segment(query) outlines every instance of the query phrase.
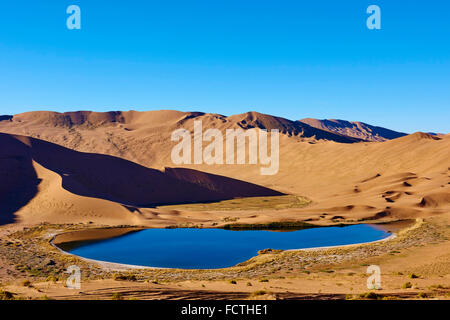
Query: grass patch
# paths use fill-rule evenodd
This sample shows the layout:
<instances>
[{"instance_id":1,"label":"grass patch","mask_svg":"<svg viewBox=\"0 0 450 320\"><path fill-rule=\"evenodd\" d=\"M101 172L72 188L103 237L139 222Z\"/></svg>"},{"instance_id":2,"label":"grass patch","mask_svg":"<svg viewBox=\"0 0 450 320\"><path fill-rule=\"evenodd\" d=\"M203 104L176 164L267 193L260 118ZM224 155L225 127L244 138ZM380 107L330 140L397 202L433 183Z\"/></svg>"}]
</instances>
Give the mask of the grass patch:
<instances>
[{"instance_id":1,"label":"grass patch","mask_svg":"<svg viewBox=\"0 0 450 320\"><path fill-rule=\"evenodd\" d=\"M268 248L267 249L259 250L258 253L259 255L264 254L275 254L283 252L283 250L276 249L272 249Z\"/></svg>"},{"instance_id":2,"label":"grass patch","mask_svg":"<svg viewBox=\"0 0 450 320\"><path fill-rule=\"evenodd\" d=\"M22 283L23 286L26 287L32 287L32 285L31 281L27 280L24 280Z\"/></svg>"},{"instance_id":3,"label":"grass patch","mask_svg":"<svg viewBox=\"0 0 450 320\"><path fill-rule=\"evenodd\" d=\"M256 210L271 210L275 209L278 210L282 209L303 207L309 204L310 200L300 196L290 195L283 195L281 196L257 197L252 197L238 198L229 200L225 200L217 202L205 203L183 204L175 205L159 206L158 208L177 210L202 211L213 211Z\"/></svg>"},{"instance_id":4,"label":"grass patch","mask_svg":"<svg viewBox=\"0 0 450 320\"><path fill-rule=\"evenodd\" d=\"M366 293L361 294L360 293L359 298L363 299L367 299L376 300L381 298L382 297L378 294L374 292L368 292Z\"/></svg>"},{"instance_id":5,"label":"grass patch","mask_svg":"<svg viewBox=\"0 0 450 320\"><path fill-rule=\"evenodd\" d=\"M131 274L126 275L120 274L114 274L113 277L114 280L119 281L137 281L137 279L135 275Z\"/></svg>"},{"instance_id":6,"label":"grass patch","mask_svg":"<svg viewBox=\"0 0 450 320\"><path fill-rule=\"evenodd\" d=\"M281 221L277 222L273 222L260 224L248 224L240 223L226 224L221 228L228 230L297 230L318 227L318 226L301 221L288 222L286 221Z\"/></svg>"},{"instance_id":7,"label":"grass patch","mask_svg":"<svg viewBox=\"0 0 450 320\"><path fill-rule=\"evenodd\" d=\"M334 273L334 270L319 270L319 272L328 273Z\"/></svg>"},{"instance_id":8,"label":"grass patch","mask_svg":"<svg viewBox=\"0 0 450 320\"><path fill-rule=\"evenodd\" d=\"M402 287L403 289L407 289L412 288L412 286L411 282L407 282L403 284Z\"/></svg>"},{"instance_id":9,"label":"grass patch","mask_svg":"<svg viewBox=\"0 0 450 320\"><path fill-rule=\"evenodd\" d=\"M428 296L425 292L421 292L417 294L417 297L420 298L427 298Z\"/></svg>"},{"instance_id":10,"label":"grass patch","mask_svg":"<svg viewBox=\"0 0 450 320\"><path fill-rule=\"evenodd\" d=\"M51 282L55 283L59 280L58 279L57 277L53 275L49 275L46 279L47 282Z\"/></svg>"},{"instance_id":11,"label":"grass patch","mask_svg":"<svg viewBox=\"0 0 450 320\"><path fill-rule=\"evenodd\" d=\"M397 297L393 296L386 296L381 299L382 300L401 300Z\"/></svg>"},{"instance_id":12,"label":"grass patch","mask_svg":"<svg viewBox=\"0 0 450 320\"><path fill-rule=\"evenodd\" d=\"M123 300L123 295L121 293L115 292L117 293L113 293L112 296L112 300Z\"/></svg>"},{"instance_id":13,"label":"grass patch","mask_svg":"<svg viewBox=\"0 0 450 320\"><path fill-rule=\"evenodd\" d=\"M265 290L258 290L253 292L252 291L251 296L259 296L263 295L270 294L270 292Z\"/></svg>"},{"instance_id":14,"label":"grass patch","mask_svg":"<svg viewBox=\"0 0 450 320\"><path fill-rule=\"evenodd\" d=\"M0 290L0 300L15 300L14 295L13 293L6 291L4 291Z\"/></svg>"}]
</instances>

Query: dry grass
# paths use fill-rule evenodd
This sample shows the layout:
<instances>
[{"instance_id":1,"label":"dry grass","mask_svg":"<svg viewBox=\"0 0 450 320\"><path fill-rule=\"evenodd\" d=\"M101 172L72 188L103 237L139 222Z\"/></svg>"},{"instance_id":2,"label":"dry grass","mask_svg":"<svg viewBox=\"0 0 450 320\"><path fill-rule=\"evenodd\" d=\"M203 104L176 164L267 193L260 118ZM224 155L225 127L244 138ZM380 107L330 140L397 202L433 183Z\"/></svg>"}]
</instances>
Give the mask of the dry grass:
<instances>
[{"instance_id":1,"label":"dry grass","mask_svg":"<svg viewBox=\"0 0 450 320\"><path fill-rule=\"evenodd\" d=\"M304 207L310 203L310 201L304 197L292 195L285 195L281 196L257 197L236 198L235 199L209 203L204 203L186 204L165 206L157 207L159 208L175 210L202 211L232 211L237 210L241 211L250 210L275 210Z\"/></svg>"}]
</instances>

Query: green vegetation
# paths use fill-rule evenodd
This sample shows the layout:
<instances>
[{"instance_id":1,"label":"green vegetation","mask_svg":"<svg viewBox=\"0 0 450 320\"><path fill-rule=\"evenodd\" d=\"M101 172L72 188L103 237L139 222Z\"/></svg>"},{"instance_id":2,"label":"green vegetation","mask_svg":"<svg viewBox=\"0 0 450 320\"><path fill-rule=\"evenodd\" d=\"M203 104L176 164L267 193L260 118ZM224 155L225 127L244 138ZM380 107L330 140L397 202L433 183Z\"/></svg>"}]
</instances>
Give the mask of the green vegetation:
<instances>
[{"instance_id":1,"label":"green vegetation","mask_svg":"<svg viewBox=\"0 0 450 320\"><path fill-rule=\"evenodd\" d=\"M334 273L334 270L325 269L323 270L319 270L319 272L328 273Z\"/></svg>"},{"instance_id":2,"label":"green vegetation","mask_svg":"<svg viewBox=\"0 0 450 320\"><path fill-rule=\"evenodd\" d=\"M117 293L113 293L112 296L112 300L123 300L123 297L121 293L115 292Z\"/></svg>"},{"instance_id":3,"label":"green vegetation","mask_svg":"<svg viewBox=\"0 0 450 320\"><path fill-rule=\"evenodd\" d=\"M0 300L12 300L16 299L14 298L14 294L10 292L6 291L0 290Z\"/></svg>"},{"instance_id":4,"label":"green vegetation","mask_svg":"<svg viewBox=\"0 0 450 320\"><path fill-rule=\"evenodd\" d=\"M129 274L125 275L121 274L114 274L113 277L114 280L119 281L137 281L137 279L135 275L133 274Z\"/></svg>"},{"instance_id":5,"label":"green vegetation","mask_svg":"<svg viewBox=\"0 0 450 320\"><path fill-rule=\"evenodd\" d=\"M55 283L59 280L58 279L57 277L53 275L49 275L46 279L47 282L51 282Z\"/></svg>"},{"instance_id":6,"label":"green vegetation","mask_svg":"<svg viewBox=\"0 0 450 320\"><path fill-rule=\"evenodd\" d=\"M175 210L204 211L229 211L240 210L238 211L247 210L276 210L292 208L298 208L303 207L309 204L310 200L300 196L290 195L283 195L281 196L259 197L253 197L237 198L230 200L225 200L217 202L185 204L162 206L158 208L161 208Z\"/></svg>"},{"instance_id":7,"label":"green vegetation","mask_svg":"<svg viewBox=\"0 0 450 320\"><path fill-rule=\"evenodd\" d=\"M411 282L407 282L403 284L402 287L404 289L412 288L412 286Z\"/></svg>"},{"instance_id":8,"label":"green vegetation","mask_svg":"<svg viewBox=\"0 0 450 320\"><path fill-rule=\"evenodd\" d=\"M283 252L283 250L276 249L272 249L268 248L266 249L260 250L259 249L258 254L275 254Z\"/></svg>"},{"instance_id":9,"label":"green vegetation","mask_svg":"<svg viewBox=\"0 0 450 320\"><path fill-rule=\"evenodd\" d=\"M241 223L227 224L223 226L223 229L230 230L296 230L316 227L318 226L310 224L302 221L286 222L281 221L279 222L273 222L262 224L247 224Z\"/></svg>"},{"instance_id":10,"label":"green vegetation","mask_svg":"<svg viewBox=\"0 0 450 320\"><path fill-rule=\"evenodd\" d=\"M32 285L31 281L27 280L24 280L22 283L23 286L26 287L32 287Z\"/></svg>"},{"instance_id":11,"label":"green vegetation","mask_svg":"<svg viewBox=\"0 0 450 320\"><path fill-rule=\"evenodd\" d=\"M383 300L401 300L397 297L393 296L386 296L381 299Z\"/></svg>"},{"instance_id":12,"label":"green vegetation","mask_svg":"<svg viewBox=\"0 0 450 320\"><path fill-rule=\"evenodd\" d=\"M364 299L380 299L381 297L380 295L374 292L366 292L368 293L361 294L360 293L359 298Z\"/></svg>"},{"instance_id":13,"label":"green vegetation","mask_svg":"<svg viewBox=\"0 0 450 320\"><path fill-rule=\"evenodd\" d=\"M252 292L250 296L259 296L263 295L270 294L270 292L265 290L259 290Z\"/></svg>"}]
</instances>

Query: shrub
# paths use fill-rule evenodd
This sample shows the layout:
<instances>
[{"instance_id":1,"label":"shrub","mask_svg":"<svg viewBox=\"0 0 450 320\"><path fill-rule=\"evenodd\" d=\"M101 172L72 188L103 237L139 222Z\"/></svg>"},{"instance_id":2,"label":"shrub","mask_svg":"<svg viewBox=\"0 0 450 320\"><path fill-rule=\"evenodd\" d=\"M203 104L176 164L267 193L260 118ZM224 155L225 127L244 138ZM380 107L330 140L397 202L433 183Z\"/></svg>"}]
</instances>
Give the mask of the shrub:
<instances>
[{"instance_id":1,"label":"shrub","mask_svg":"<svg viewBox=\"0 0 450 320\"><path fill-rule=\"evenodd\" d=\"M22 283L23 286L28 287L32 287L32 283L28 280L24 280Z\"/></svg>"},{"instance_id":2,"label":"shrub","mask_svg":"<svg viewBox=\"0 0 450 320\"><path fill-rule=\"evenodd\" d=\"M393 296L386 296L381 299L383 300L401 300L397 297Z\"/></svg>"},{"instance_id":3,"label":"shrub","mask_svg":"<svg viewBox=\"0 0 450 320\"><path fill-rule=\"evenodd\" d=\"M251 296L252 295L253 296L258 296L262 295L269 294L269 292L265 290L259 290L252 292Z\"/></svg>"},{"instance_id":4,"label":"shrub","mask_svg":"<svg viewBox=\"0 0 450 320\"><path fill-rule=\"evenodd\" d=\"M251 282L247 282L246 286L247 285L248 286L252 286L252 283Z\"/></svg>"},{"instance_id":5,"label":"shrub","mask_svg":"<svg viewBox=\"0 0 450 320\"><path fill-rule=\"evenodd\" d=\"M114 274L113 277L114 280L119 281L135 281L137 280L135 275L131 274L126 275L120 274Z\"/></svg>"},{"instance_id":6,"label":"shrub","mask_svg":"<svg viewBox=\"0 0 450 320\"><path fill-rule=\"evenodd\" d=\"M411 282L407 282L403 284L402 287L404 289L412 288L412 286Z\"/></svg>"},{"instance_id":7,"label":"shrub","mask_svg":"<svg viewBox=\"0 0 450 320\"><path fill-rule=\"evenodd\" d=\"M418 278L419 278L419 276L413 273L412 272L409 276L409 278L413 279Z\"/></svg>"},{"instance_id":8,"label":"shrub","mask_svg":"<svg viewBox=\"0 0 450 320\"><path fill-rule=\"evenodd\" d=\"M360 294L359 296L360 298L367 299L378 299L380 296L377 294L373 292L366 292L368 293Z\"/></svg>"},{"instance_id":9,"label":"shrub","mask_svg":"<svg viewBox=\"0 0 450 320\"><path fill-rule=\"evenodd\" d=\"M266 254L275 254L283 252L283 250L275 249L265 248L267 249L259 250L258 253L259 255Z\"/></svg>"},{"instance_id":10,"label":"shrub","mask_svg":"<svg viewBox=\"0 0 450 320\"><path fill-rule=\"evenodd\" d=\"M47 282L52 282L56 283L58 280L58 278L57 277L53 275L49 275L46 279Z\"/></svg>"},{"instance_id":11,"label":"shrub","mask_svg":"<svg viewBox=\"0 0 450 320\"><path fill-rule=\"evenodd\" d=\"M421 292L417 294L418 298L427 298L428 296L426 293L422 292Z\"/></svg>"},{"instance_id":12,"label":"shrub","mask_svg":"<svg viewBox=\"0 0 450 320\"><path fill-rule=\"evenodd\" d=\"M334 273L334 270L331 270L325 269L323 270L319 270L319 272L328 273Z\"/></svg>"},{"instance_id":13,"label":"shrub","mask_svg":"<svg viewBox=\"0 0 450 320\"><path fill-rule=\"evenodd\" d=\"M269 280L267 279L260 279L259 282L269 282Z\"/></svg>"},{"instance_id":14,"label":"shrub","mask_svg":"<svg viewBox=\"0 0 450 320\"><path fill-rule=\"evenodd\" d=\"M238 283L234 280L230 280L229 283L232 284L236 284Z\"/></svg>"},{"instance_id":15,"label":"shrub","mask_svg":"<svg viewBox=\"0 0 450 320\"><path fill-rule=\"evenodd\" d=\"M4 291L0 290L0 300L14 300L14 294L10 292L6 291Z\"/></svg>"},{"instance_id":16,"label":"shrub","mask_svg":"<svg viewBox=\"0 0 450 320\"><path fill-rule=\"evenodd\" d=\"M122 294L117 292L112 294L112 299L115 300L122 300L123 298Z\"/></svg>"}]
</instances>

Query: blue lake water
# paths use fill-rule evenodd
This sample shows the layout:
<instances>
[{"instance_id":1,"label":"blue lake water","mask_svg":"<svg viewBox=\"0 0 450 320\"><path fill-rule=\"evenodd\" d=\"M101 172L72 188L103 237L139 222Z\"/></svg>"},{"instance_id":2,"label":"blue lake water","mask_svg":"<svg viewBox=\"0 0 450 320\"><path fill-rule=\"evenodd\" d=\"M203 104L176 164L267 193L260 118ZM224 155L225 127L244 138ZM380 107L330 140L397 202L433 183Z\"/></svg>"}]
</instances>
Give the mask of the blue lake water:
<instances>
[{"instance_id":1,"label":"blue lake water","mask_svg":"<svg viewBox=\"0 0 450 320\"><path fill-rule=\"evenodd\" d=\"M228 267L235 265L257 255L258 250L267 248L276 249L296 249L354 244L384 239L390 235L390 233L371 225L362 224L342 227L325 227L283 232L257 230L247 231L234 231L219 229L191 229L187 228L171 229L148 229L127 234L119 237L103 240L86 242L68 251L73 254L91 259L126 264L145 266L192 269L204 269Z\"/></svg>"}]
</instances>

